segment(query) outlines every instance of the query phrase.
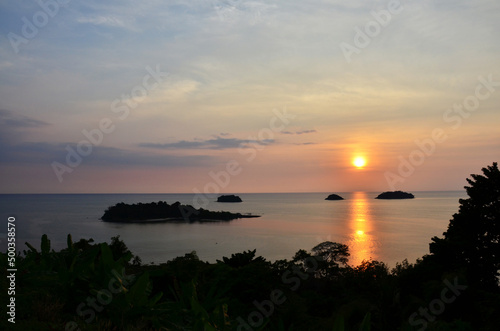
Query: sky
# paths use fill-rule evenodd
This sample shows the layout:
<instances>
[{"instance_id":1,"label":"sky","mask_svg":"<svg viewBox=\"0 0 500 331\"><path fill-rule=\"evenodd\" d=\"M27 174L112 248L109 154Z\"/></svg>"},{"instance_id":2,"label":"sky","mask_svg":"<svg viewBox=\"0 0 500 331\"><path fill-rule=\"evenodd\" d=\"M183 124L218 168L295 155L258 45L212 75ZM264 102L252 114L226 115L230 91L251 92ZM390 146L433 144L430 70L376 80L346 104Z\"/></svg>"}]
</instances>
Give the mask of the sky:
<instances>
[{"instance_id":1,"label":"sky","mask_svg":"<svg viewBox=\"0 0 500 331\"><path fill-rule=\"evenodd\" d=\"M462 190L468 176L500 159L500 45L498 41L500 2L491 0L467 1L286 1L202 0L186 1L136 1L0 0L0 193L194 193L309 192ZM364 157L367 164L359 169L352 164L355 157Z\"/></svg>"}]
</instances>

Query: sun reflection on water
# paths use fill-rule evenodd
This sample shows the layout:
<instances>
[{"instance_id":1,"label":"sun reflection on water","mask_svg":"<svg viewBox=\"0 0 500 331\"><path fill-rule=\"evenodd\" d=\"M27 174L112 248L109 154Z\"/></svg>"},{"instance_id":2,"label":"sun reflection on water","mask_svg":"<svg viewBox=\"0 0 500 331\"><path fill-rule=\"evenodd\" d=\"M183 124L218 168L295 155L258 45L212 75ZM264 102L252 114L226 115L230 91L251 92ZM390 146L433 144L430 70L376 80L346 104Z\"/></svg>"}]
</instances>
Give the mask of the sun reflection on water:
<instances>
[{"instance_id":1,"label":"sun reflection on water","mask_svg":"<svg viewBox=\"0 0 500 331\"><path fill-rule=\"evenodd\" d=\"M351 266L358 266L363 260L376 259L377 257L376 251L377 245L373 232L373 221L372 221L368 206L368 198L366 192L355 192L353 195L349 222L350 234L350 239L348 244L351 255L349 261Z\"/></svg>"}]
</instances>

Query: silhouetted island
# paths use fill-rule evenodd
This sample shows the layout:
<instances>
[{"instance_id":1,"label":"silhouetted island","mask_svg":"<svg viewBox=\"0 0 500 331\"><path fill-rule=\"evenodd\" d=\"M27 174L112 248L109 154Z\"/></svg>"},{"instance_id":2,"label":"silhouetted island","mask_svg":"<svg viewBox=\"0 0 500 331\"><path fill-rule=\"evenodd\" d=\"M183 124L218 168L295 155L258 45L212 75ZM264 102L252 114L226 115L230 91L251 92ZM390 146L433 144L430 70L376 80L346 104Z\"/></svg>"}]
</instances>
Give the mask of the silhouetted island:
<instances>
[{"instance_id":1,"label":"silhouetted island","mask_svg":"<svg viewBox=\"0 0 500 331\"><path fill-rule=\"evenodd\" d=\"M233 195L223 195L218 197L217 202L242 202L242 200L239 196Z\"/></svg>"},{"instance_id":2,"label":"silhouetted island","mask_svg":"<svg viewBox=\"0 0 500 331\"><path fill-rule=\"evenodd\" d=\"M336 194L331 194L326 198L324 199L326 200L344 200L344 198Z\"/></svg>"},{"instance_id":3,"label":"silhouetted island","mask_svg":"<svg viewBox=\"0 0 500 331\"><path fill-rule=\"evenodd\" d=\"M375 199L413 199L414 197L414 195L413 194L401 191L387 191L389 192L384 192L378 195Z\"/></svg>"},{"instance_id":4,"label":"silhouetted island","mask_svg":"<svg viewBox=\"0 0 500 331\"><path fill-rule=\"evenodd\" d=\"M176 202L171 205L163 201L158 202L130 204L119 203L114 206L108 207L101 219L102 221L109 222L134 223L161 222L178 221L182 220L195 222L228 221L241 218L248 218L261 217L257 215L234 213L223 211L210 211L202 208L197 209L189 205L183 205L178 202Z\"/></svg>"}]
</instances>

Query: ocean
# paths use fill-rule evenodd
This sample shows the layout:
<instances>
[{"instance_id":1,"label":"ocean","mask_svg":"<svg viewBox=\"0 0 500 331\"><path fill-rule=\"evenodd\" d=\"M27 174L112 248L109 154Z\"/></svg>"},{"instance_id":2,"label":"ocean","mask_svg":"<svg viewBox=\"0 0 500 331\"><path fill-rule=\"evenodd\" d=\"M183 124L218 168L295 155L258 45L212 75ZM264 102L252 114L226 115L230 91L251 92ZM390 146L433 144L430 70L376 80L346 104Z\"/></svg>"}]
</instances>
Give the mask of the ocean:
<instances>
[{"instance_id":1,"label":"ocean","mask_svg":"<svg viewBox=\"0 0 500 331\"><path fill-rule=\"evenodd\" d=\"M465 191L449 192L413 192L416 198L409 200L374 200L378 193L371 192L357 192L337 193L346 199L339 201L326 201L327 193L267 193L237 194L243 199L243 203L217 203L215 195L209 196L207 209L256 214L262 217L233 220L229 222L134 224L106 223L99 220L106 208L119 202L132 203L165 201L169 203L179 202L194 205L195 194L0 194L0 216L3 220L0 232L1 249L6 252L7 218L15 216L17 251L27 250L26 241L38 248L42 234L48 234L52 248L58 250L66 247L66 235L71 234L74 241L92 238L97 242L109 242L111 237L119 235L133 253L141 258L144 263L162 263L195 250L201 260L212 262L235 253L256 249L256 254L270 261L281 259L291 259L299 249L309 250L321 242L330 241L348 244L351 255L348 263L354 267L366 258L384 262L391 267L406 258L412 262L428 253L428 246L433 236L442 236L453 214L457 212L460 198L466 198Z\"/></svg>"}]
</instances>

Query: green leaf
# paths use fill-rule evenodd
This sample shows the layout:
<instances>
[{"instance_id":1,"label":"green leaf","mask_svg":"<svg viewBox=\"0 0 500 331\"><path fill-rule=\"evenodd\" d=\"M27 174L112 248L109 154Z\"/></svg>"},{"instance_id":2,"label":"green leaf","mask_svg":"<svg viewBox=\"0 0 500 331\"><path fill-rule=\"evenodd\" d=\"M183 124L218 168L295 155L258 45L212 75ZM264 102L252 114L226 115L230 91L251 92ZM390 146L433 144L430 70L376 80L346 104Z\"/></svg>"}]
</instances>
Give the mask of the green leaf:
<instances>
[{"instance_id":1,"label":"green leaf","mask_svg":"<svg viewBox=\"0 0 500 331\"><path fill-rule=\"evenodd\" d=\"M50 251L50 241L47 236L48 235L44 234L41 239L41 251L42 255L45 255L49 253Z\"/></svg>"},{"instance_id":2,"label":"green leaf","mask_svg":"<svg viewBox=\"0 0 500 331\"><path fill-rule=\"evenodd\" d=\"M345 329L344 322L344 318L342 316L338 316L335 320L334 324L333 331L344 331Z\"/></svg>"},{"instance_id":3,"label":"green leaf","mask_svg":"<svg viewBox=\"0 0 500 331\"><path fill-rule=\"evenodd\" d=\"M149 280L149 274L146 272L140 276L130 289L126 296L129 303L133 306L140 306L144 305L147 301L147 297L149 292L148 290Z\"/></svg>"},{"instance_id":4,"label":"green leaf","mask_svg":"<svg viewBox=\"0 0 500 331\"><path fill-rule=\"evenodd\" d=\"M158 293L153 297L149 300L149 304L150 306L154 306L162 297L163 296L163 292L160 292Z\"/></svg>"},{"instance_id":5,"label":"green leaf","mask_svg":"<svg viewBox=\"0 0 500 331\"><path fill-rule=\"evenodd\" d=\"M112 252L107 243L101 243L100 245L101 251L101 256L103 264L111 268L114 264L114 262Z\"/></svg>"},{"instance_id":6,"label":"green leaf","mask_svg":"<svg viewBox=\"0 0 500 331\"><path fill-rule=\"evenodd\" d=\"M67 245L69 250L72 251L73 251L74 247L73 248L73 243L71 234L68 234L67 239Z\"/></svg>"},{"instance_id":7,"label":"green leaf","mask_svg":"<svg viewBox=\"0 0 500 331\"><path fill-rule=\"evenodd\" d=\"M26 246L28 246L28 248L29 248L31 252L38 254L38 252L32 245L27 242L25 242Z\"/></svg>"},{"instance_id":8,"label":"green leaf","mask_svg":"<svg viewBox=\"0 0 500 331\"><path fill-rule=\"evenodd\" d=\"M371 314L369 311L364 317L364 318L360 326L359 331L370 331L371 327Z\"/></svg>"}]
</instances>

